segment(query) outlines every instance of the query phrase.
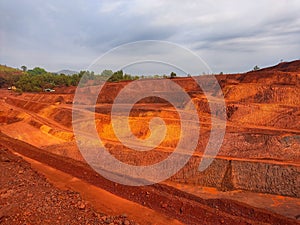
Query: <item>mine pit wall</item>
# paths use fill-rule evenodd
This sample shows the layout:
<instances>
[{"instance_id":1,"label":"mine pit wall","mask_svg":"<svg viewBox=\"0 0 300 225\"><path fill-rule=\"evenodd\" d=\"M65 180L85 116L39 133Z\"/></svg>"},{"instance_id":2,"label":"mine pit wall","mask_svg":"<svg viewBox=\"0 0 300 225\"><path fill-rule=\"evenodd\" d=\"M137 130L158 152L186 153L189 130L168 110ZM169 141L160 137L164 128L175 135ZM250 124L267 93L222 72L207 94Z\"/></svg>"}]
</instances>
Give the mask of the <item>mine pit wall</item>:
<instances>
[{"instance_id":1,"label":"mine pit wall","mask_svg":"<svg viewBox=\"0 0 300 225\"><path fill-rule=\"evenodd\" d=\"M246 159L240 160L232 158L228 159L217 157L209 167L209 168L202 172L198 172L198 167L201 160L201 156L193 156L184 168L169 179L172 181L194 185L197 188L203 186L210 187L214 187L222 191L238 190L242 190L288 196L300 198L300 165L289 163L281 163L277 161L257 160ZM233 111L227 110L228 121L232 122L242 127L248 124L252 125L269 126L281 129L299 129L300 125L297 121L299 117L299 109L300 99L293 96L297 96L300 90L299 75L297 75L298 83L292 85L290 82L281 83L281 79L285 78L286 74L274 84L272 74L264 77L260 76L249 76L241 77L243 84L236 80L236 76L232 76L232 85L224 85L223 89L226 99L228 108L232 107ZM58 103L72 104L72 95L63 95L59 96L52 94L27 94L23 99L7 98L6 102L12 105L34 112L41 112L49 107L49 103L55 104ZM280 156L285 155L282 160L292 160L297 154L299 135L285 135L266 137L267 140L272 139L269 146L265 150L276 151ZM265 134L249 134L245 135L233 134L227 137L228 142L234 138L240 137L240 139L235 139L247 144L242 145L243 151L229 143L226 149L233 156L233 151L238 151L238 157L249 156L248 148L251 149L251 146L261 144L258 149L259 152L267 152L262 149L265 142ZM61 145L48 147L46 150L53 153L81 161L82 159L79 151L72 148L72 144L68 143L62 147ZM67 111L64 114L60 108L57 112L53 109L50 116L57 122L71 118L71 113ZM288 151L282 147L275 149L276 146L273 141L274 138L277 144L279 139L283 143L293 144ZM196 90L196 95L199 99L197 103L204 112L208 111L207 107L202 101L201 96ZM113 148L118 148L121 161L127 162L129 156L124 151L120 151L119 145ZM110 103L113 98L113 94L108 96L103 95L103 102ZM71 120L69 119L68 123L63 125L67 127L71 127ZM190 86L185 91L191 91L197 88ZM259 78L265 80L258 82L254 80ZM223 151L223 155L231 156ZM259 136L262 142L257 142ZM252 139L257 141L252 143ZM274 124L274 118L277 118ZM292 149L295 153L291 153Z\"/></svg>"},{"instance_id":2,"label":"mine pit wall","mask_svg":"<svg viewBox=\"0 0 300 225\"><path fill-rule=\"evenodd\" d=\"M214 187L222 191L241 190L287 196L300 198L300 166L291 164L283 164L264 161L248 161L231 159L231 160L219 158L215 158L213 162L205 171L201 172L197 171L200 160L198 156L193 156L187 165L180 171L170 179L172 181L200 186Z\"/></svg>"},{"instance_id":3,"label":"mine pit wall","mask_svg":"<svg viewBox=\"0 0 300 225\"><path fill-rule=\"evenodd\" d=\"M216 157L208 168L202 172L198 172L198 167L202 157L194 155L185 166L173 176L169 180L173 182L188 184L192 185L196 188L207 187L211 187L216 188L221 191L243 190L247 191L287 196L300 198L300 165L284 163L274 161L254 160L228 159ZM76 160L83 161L83 159L78 150L74 152L74 148L69 149L67 148L50 148L44 150L66 157L72 158ZM120 151L119 147L114 145L112 148L115 156L120 160L126 162L133 155L127 154L126 150ZM159 151L160 156L166 155L168 153Z\"/></svg>"}]
</instances>

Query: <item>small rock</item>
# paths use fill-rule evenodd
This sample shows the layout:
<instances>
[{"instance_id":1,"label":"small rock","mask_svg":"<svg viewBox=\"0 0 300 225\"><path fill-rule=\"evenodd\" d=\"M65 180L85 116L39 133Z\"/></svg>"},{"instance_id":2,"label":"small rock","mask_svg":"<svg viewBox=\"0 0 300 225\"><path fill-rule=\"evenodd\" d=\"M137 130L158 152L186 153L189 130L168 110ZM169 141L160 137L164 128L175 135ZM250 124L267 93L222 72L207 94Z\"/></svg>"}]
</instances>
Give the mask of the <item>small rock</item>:
<instances>
[{"instance_id":1,"label":"small rock","mask_svg":"<svg viewBox=\"0 0 300 225\"><path fill-rule=\"evenodd\" d=\"M168 206L168 204L166 203L164 203L160 206L163 208L167 208Z\"/></svg>"},{"instance_id":2,"label":"small rock","mask_svg":"<svg viewBox=\"0 0 300 225\"><path fill-rule=\"evenodd\" d=\"M10 162L10 159L5 157L2 157L0 161L6 162Z\"/></svg>"},{"instance_id":3,"label":"small rock","mask_svg":"<svg viewBox=\"0 0 300 225\"><path fill-rule=\"evenodd\" d=\"M125 220L124 223L124 225L130 225L130 221L129 220Z\"/></svg>"},{"instance_id":4,"label":"small rock","mask_svg":"<svg viewBox=\"0 0 300 225\"><path fill-rule=\"evenodd\" d=\"M183 209L184 210L182 206L180 209L180 213L183 213Z\"/></svg>"},{"instance_id":5,"label":"small rock","mask_svg":"<svg viewBox=\"0 0 300 225\"><path fill-rule=\"evenodd\" d=\"M84 202L79 202L78 204L78 208L82 210L86 208L86 206Z\"/></svg>"},{"instance_id":6,"label":"small rock","mask_svg":"<svg viewBox=\"0 0 300 225\"><path fill-rule=\"evenodd\" d=\"M27 211L22 214L25 216L30 216L31 214L31 212Z\"/></svg>"}]
</instances>

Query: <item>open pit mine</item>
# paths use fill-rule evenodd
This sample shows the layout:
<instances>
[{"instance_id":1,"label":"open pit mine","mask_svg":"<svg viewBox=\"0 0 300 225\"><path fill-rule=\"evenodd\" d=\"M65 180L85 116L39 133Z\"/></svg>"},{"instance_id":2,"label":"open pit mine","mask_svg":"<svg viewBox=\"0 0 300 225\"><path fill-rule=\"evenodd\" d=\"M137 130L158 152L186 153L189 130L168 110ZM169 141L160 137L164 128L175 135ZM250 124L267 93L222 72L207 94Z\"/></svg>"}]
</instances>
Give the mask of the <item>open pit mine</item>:
<instances>
[{"instance_id":1,"label":"open pit mine","mask_svg":"<svg viewBox=\"0 0 300 225\"><path fill-rule=\"evenodd\" d=\"M74 123L83 130L88 125L84 116L93 113L97 132L108 152L121 162L137 166L145 166L157 163L167 158L178 144L181 137L180 116L172 104L161 98L150 96L139 100L131 110L128 118L131 131L138 139L145 140L153 133L159 135L162 127L154 127L150 133L149 122L153 118L160 117L166 126L164 139L156 147L149 151L136 151L123 144L115 134L111 119L111 110L118 93L132 81L126 81L106 83L93 107L88 101L78 102L80 106L75 113L82 115L82 119L73 122L72 117L75 91L77 87L61 87L50 93L25 93L19 94L11 90L0 89L0 163L1 167L0 194L0 224L15 224L12 219L18 217L28 224L35 224L39 214L45 215L34 207L29 214L25 214L21 205L9 202L19 194L7 194L16 192L9 186L19 179L34 176L24 172L28 170L36 171L42 179L51 184L51 189L57 189L55 199L60 199L60 191L74 191L83 199L74 203L85 222L78 220L77 214L65 221L63 213L54 218L65 222L59 224L97 224L85 217L93 209L99 224L157 224L296 224L300 222L300 61L284 62L272 67L239 74L215 75L222 92L211 86L211 93L204 93L191 77L178 77L171 80L180 86L190 97L197 110L200 126L191 124L189 128L191 133L199 128L199 139L192 155L183 168L166 180L155 184L144 186L129 186L108 180L92 169L79 150L73 128ZM210 103L217 105L223 95L225 100L225 118L218 118L226 125L224 138L220 150L207 169L199 172L198 167L204 155L211 132L212 123L210 112ZM27 201L29 205L39 204L51 204L44 200L50 192L41 192L40 201L34 197L37 192L32 186L32 193ZM23 164L25 169L15 171L16 175L10 181L5 178L8 169ZM189 110L191 102L185 102L181 108ZM84 89L92 92L98 89L94 86L89 86ZM199 78L204 84L211 74ZM124 215L112 219L109 215ZM134 81L138 85L147 80Z\"/></svg>"}]
</instances>

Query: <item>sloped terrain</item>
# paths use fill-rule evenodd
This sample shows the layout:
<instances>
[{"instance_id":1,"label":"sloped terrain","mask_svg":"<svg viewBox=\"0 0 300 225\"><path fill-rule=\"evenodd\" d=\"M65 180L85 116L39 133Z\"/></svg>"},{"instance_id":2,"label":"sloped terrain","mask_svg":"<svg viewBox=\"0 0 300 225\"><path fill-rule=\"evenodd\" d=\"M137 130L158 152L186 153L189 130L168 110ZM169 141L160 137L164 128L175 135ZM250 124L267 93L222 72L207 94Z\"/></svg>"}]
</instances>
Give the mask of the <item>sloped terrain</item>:
<instances>
[{"instance_id":1,"label":"sloped terrain","mask_svg":"<svg viewBox=\"0 0 300 225\"><path fill-rule=\"evenodd\" d=\"M91 205L84 201L78 193L69 190L63 191L55 187L42 176L32 169L29 163L25 162L22 158L15 155L1 145L0 148L0 167L1 171L0 180L0 223L8 225L15 224L101 224L138 224L127 219L127 215L109 216L92 208Z\"/></svg>"},{"instance_id":2,"label":"sloped terrain","mask_svg":"<svg viewBox=\"0 0 300 225\"><path fill-rule=\"evenodd\" d=\"M134 187L116 184L100 176L86 164L42 151L35 147L20 141L12 139L7 136L0 133L0 138L2 143L5 147L1 152L1 165L6 170L5 179L14 179L14 182L4 182L5 186L11 190L13 184L24 187L23 191L18 188L20 195L15 196L11 196L10 201L16 201L16 197L22 198L25 195L34 187L38 190L34 198L43 198L47 199L48 194L52 195L46 202L44 207L52 206L51 211L54 211L54 220L67 220L70 224L74 221L80 224L87 220L94 224L99 224L90 220L90 218L108 224L131 224L124 216L103 216L103 214L95 213L90 216L93 211L90 207L88 202L82 201L77 193L73 197L73 192L66 192L70 195L66 198L68 205L64 203L59 204L60 199L64 199L64 194L50 187L53 187L39 179L40 175L35 172L33 176L34 181L30 182L32 177L32 171L28 164L19 158L9 153L6 148L30 158L60 170L72 176L72 179L80 179L85 181L94 186L108 190L112 193L142 205L173 218L177 219L185 224L294 224L298 222L294 219L289 218L255 207L251 207L245 204L230 200L222 199L204 199L164 184L157 184L149 186ZM3 206L4 217L9 225L13 218L23 221L41 221L42 224L45 218L47 223L49 214L43 208L41 213L42 221L32 215L32 208L36 207L41 208L44 201L34 201L25 201L24 206L29 205L25 213L19 218L17 212L8 213ZM157 215L151 218L151 222L142 221L141 224L182 224L173 219L162 220ZM135 211L143 216L148 214L147 210L136 207ZM79 210L77 215L70 213L68 209L74 209L75 214ZM39 194L39 189L44 190L43 185L49 188ZM16 172L11 173L11 164L14 164L13 168ZM91 186L81 194L89 192L92 187ZM16 211L20 210L20 207L12 206ZM59 216L60 212L68 213L64 216ZM96 201L101 201L104 196L100 196ZM7 191L3 190L5 198ZM11 177L15 173L19 175ZM82 216L82 210L86 215ZM21 181L22 185L18 185Z\"/></svg>"},{"instance_id":3,"label":"sloped terrain","mask_svg":"<svg viewBox=\"0 0 300 225\"><path fill-rule=\"evenodd\" d=\"M223 93L218 92L216 87L212 87L209 94L213 97L216 107L223 94L225 98L226 108L226 132L222 146L216 158L209 168L202 173L197 170L208 141L211 130L211 121L208 101L203 92L191 78L177 78L172 80L181 86L193 100L198 112L201 125L199 142L194 154L185 167L167 181L171 184L172 182L188 184L197 187L210 187L222 192L241 191L247 191L264 194L272 194L280 196L288 196L296 199L300 198L300 99L298 95L300 91L300 60L242 74L216 75ZM28 143L44 151L80 161L84 161L76 145L72 127L72 105L75 91L75 87L57 89L55 93L23 93L21 96L6 90L0 90L1 105L0 116L1 132L9 136ZM95 121L98 133L107 148L115 157L124 162L135 165L149 165L160 161L168 157L179 142L180 136L180 122L178 114L172 105L162 99L155 97L144 98L137 102L131 111L129 120L132 133L139 138L144 139L150 136L149 121L155 117L161 117L167 125L167 133L163 141L153 151L141 152L135 151L123 145L118 139L113 131L110 114L114 99L118 94L129 82L107 83L99 96L95 108ZM81 115L82 119L76 122L83 128L89 125L85 122L85 115L94 112L94 107L88 103L92 100L88 96L79 103L82 107L76 112ZM90 86L82 89L91 93L98 91L97 87ZM197 124L191 124L190 132L199 128ZM184 102L181 107L188 109L190 103ZM200 80L205 83L208 77L204 76ZM160 133L159 126L154 132Z\"/></svg>"}]
</instances>

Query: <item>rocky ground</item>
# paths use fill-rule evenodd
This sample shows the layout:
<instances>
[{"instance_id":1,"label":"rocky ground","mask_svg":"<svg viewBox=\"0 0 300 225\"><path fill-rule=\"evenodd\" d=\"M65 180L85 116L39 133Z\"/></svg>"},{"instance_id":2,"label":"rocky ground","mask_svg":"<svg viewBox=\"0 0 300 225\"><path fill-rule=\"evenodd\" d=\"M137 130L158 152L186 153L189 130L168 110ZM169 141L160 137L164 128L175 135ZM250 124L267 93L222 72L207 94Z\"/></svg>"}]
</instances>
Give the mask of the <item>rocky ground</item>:
<instances>
[{"instance_id":1,"label":"rocky ground","mask_svg":"<svg viewBox=\"0 0 300 225\"><path fill-rule=\"evenodd\" d=\"M43 177L31 169L30 165L7 150L17 153L70 175L111 193L187 224L296 224L297 220L278 215L268 211L260 204L254 207L248 205L241 199L232 200L220 198L212 199L203 199L192 192L188 193L184 190L161 184L144 187L127 187L113 183L96 174L84 161L76 145L72 125L72 105L76 87L58 88L54 93L24 93L20 95L5 89L0 90L0 224L131 224L129 217L144 225L145 212L134 209L135 213L141 215L142 221L126 212L129 218L122 216L111 217L98 212L81 198L79 194L72 191L63 191L56 188ZM184 183L196 189L204 187L215 188L223 192L240 191L274 195L288 203L290 198L299 199L300 159L300 100L298 96L300 89L300 60L289 63L282 63L277 66L247 73L216 76L222 91L213 87L210 94L217 108L220 96L224 95L226 106L226 133L219 153L209 169L201 173L197 172L203 151L207 145L211 127L210 111L207 99L192 78L177 78L173 80L189 94L198 108L201 122L200 140L195 154L186 166L169 180L178 184ZM105 146L118 160L132 164L151 165L165 158L178 143L178 130L179 118L172 107L164 107L165 102L156 98L145 99L134 107L130 116L130 123L133 134L143 139L149 134L148 121L154 117L161 117L170 128L170 133L155 151L144 152L142 156L124 147L117 139L112 129L110 117L110 112L114 98L128 82L107 83L107 92L99 96L95 110L95 119L100 137L105 141ZM87 126L85 116L90 114L92 107L86 103L86 98L78 112L84 118L77 121L83 127ZM157 217L151 216L151 224L174 224L172 223L156 223ZM88 87L91 93L99 87ZM292 218L299 219L299 215L295 213ZM202 76L202 81L206 84L206 77ZM123 208L116 214L123 214ZM183 107L189 108L188 104Z\"/></svg>"},{"instance_id":2,"label":"rocky ground","mask_svg":"<svg viewBox=\"0 0 300 225\"><path fill-rule=\"evenodd\" d=\"M51 167L59 170L72 176L77 179L81 179L93 185L101 188L123 198L147 207L179 221L185 224L247 224L297 224L297 220L288 218L265 210L227 199L205 199L186 193L167 185L159 184L141 187L134 187L119 185L100 176L86 165L70 159L44 152L40 149L29 145L21 141L10 138L0 133L0 168L1 172L0 185L0 218L1 224L69 224L135 224L127 218L121 216L115 217L109 217L103 214L97 212L87 203L83 201L78 193L67 191L62 191L49 184L45 178L33 170L28 163L8 151L7 149L33 159L42 164L46 164ZM138 220L140 224L174 224L171 220L159 221L154 215L151 221ZM135 209L143 219L146 215L145 210ZM124 214L122 212L116 214ZM135 217L132 218L137 221Z\"/></svg>"},{"instance_id":3,"label":"rocky ground","mask_svg":"<svg viewBox=\"0 0 300 225\"><path fill-rule=\"evenodd\" d=\"M24 225L35 224L91 224L126 224L124 225L137 224L127 218L126 214L122 215L114 216L95 211L88 203L84 201L78 193L69 190L65 191L59 189L55 187L42 176L31 168L30 164L26 162L21 158L13 154L8 150L2 147L0 151L0 224L15 225L20 224Z\"/></svg>"}]
</instances>

